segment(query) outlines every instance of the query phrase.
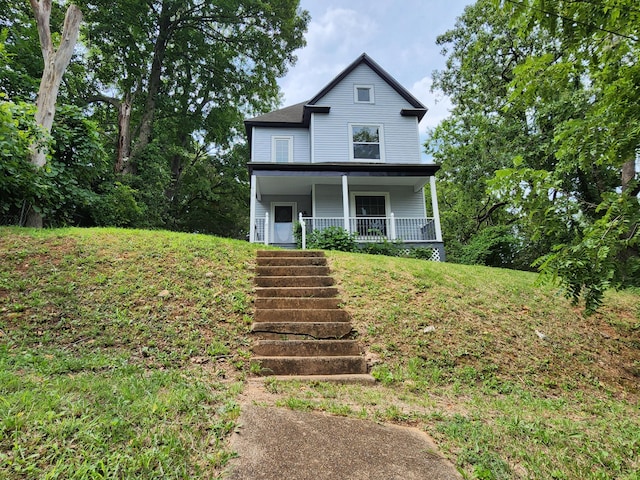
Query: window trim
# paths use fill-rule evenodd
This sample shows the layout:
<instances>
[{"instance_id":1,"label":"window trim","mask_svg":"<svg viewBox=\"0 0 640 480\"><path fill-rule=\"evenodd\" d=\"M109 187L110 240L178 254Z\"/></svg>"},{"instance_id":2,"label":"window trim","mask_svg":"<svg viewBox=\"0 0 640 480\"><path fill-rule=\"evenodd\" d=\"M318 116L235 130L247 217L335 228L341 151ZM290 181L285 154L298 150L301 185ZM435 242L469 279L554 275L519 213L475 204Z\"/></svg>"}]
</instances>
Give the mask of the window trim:
<instances>
[{"instance_id":1,"label":"window trim","mask_svg":"<svg viewBox=\"0 0 640 480\"><path fill-rule=\"evenodd\" d=\"M384 217L380 217L385 223L385 230L381 233L388 238L390 233L386 226L391 214L390 192L376 191L350 191L350 217L355 219L357 240L366 241L371 238L371 235L363 235L358 232L358 218L369 219L377 217L375 216L362 216L360 218L356 209L356 197L383 197L385 204L385 212Z\"/></svg>"},{"instance_id":2,"label":"window trim","mask_svg":"<svg viewBox=\"0 0 640 480\"><path fill-rule=\"evenodd\" d=\"M385 218L389 217L391 212L390 199L390 193L387 191L350 191L350 216L355 218L358 217L356 209L356 197L385 197Z\"/></svg>"},{"instance_id":3,"label":"window trim","mask_svg":"<svg viewBox=\"0 0 640 480\"><path fill-rule=\"evenodd\" d=\"M278 141L286 140L288 143L288 160L286 163L293 163L293 136L281 135L275 135L271 137L271 161L274 163L284 163L286 162L277 162L276 151L276 146Z\"/></svg>"},{"instance_id":4,"label":"window trim","mask_svg":"<svg viewBox=\"0 0 640 480\"><path fill-rule=\"evenodd\" d=\"M374 86L370 84L354 84L354 103L363 104L375 104ZM369 89L369 101L360 101L358 98L358 89Z\"/></svg>"},{"instance_id":5,"label":"window trim","mask_svg":"<svg viewBox=\"0 0 640 480\"><path fill-rule=\"evenodd\" d=\"M363 123L348 123L349 131L349 146L350 150L349 155L350 160L355 162L374 163L385 163L384 133L384 129L383 124ZM353 127L361 127L359 126L372 127L378 127L379 141L378 141L380 152L380 159L369 159L355 158L354 155Z\"/></svg>"}]
</instances>

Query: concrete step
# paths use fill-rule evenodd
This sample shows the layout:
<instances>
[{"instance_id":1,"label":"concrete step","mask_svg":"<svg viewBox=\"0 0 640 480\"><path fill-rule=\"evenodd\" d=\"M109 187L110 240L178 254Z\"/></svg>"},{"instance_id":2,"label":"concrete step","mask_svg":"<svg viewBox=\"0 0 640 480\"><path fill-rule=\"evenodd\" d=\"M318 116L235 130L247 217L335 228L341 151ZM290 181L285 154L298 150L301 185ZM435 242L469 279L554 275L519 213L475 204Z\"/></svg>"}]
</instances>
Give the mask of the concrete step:
<instances>
[{"instance_id":1,"label":"concrete step","mask_svg":"<svg viewBox=\"0 0 640 480\"><path fill-rule=\"evenodd\" d=\"M324 257L325 255L323 251L319 250L257 250L257 258L264 257Z\"/></svg>"},{"instance_id":2,"label":"concrete step","mask_svg":"<svg viewBox=\"0 0 640 480\"><path fill-rule=\"evenodd\" d=\"M335 283L334 279L330 276L256 276L255 281L256 285L262 287L312 287L331 286Z\"/></svg>"},{"instance_id":3,"label":"concrete step","mask_svg":"<svg viewBox=\"0 0 640 480\"><path fill-rule=\"evenodd\" d=\"M257 266L255 269L257 275L262 276L325 276L329 275L330 271L328 266L317 266Z\"/></svg>"},{"instance_id":4,"label":"concrete step","mask_svg":"<svg viewBox=\"0 0 640 480\"><path fill-rule=\"evenodd\" d=\"M350 317L347 311L340 309L330 309L259 309L254 312L254 322L269 322L273 323L292 322L313 322L317 323L332 322L350 322Z\"/></svg>"},{"instance_id":5,"label":"concrete step","mask_svg":"<svg viewBox=\"0 0 640 480\"><path fill-rule=\"evenodd\" d=\"M272 357L254 356L253 361L259 363L261 367L261 375L328 375L351 374L367 374L367 369L366 362L364 356L327 356L305 357Z\"/></svg>"},{"instance_id":6,"label":"concrete step","mask_svg":"<svg viewBox=\"0 0 640 480\"><path fill-rule=\"evenodd\" d=\"M274 297L293 297L316 298L329 298L336 297L339 293L337 287L258 287L255 291L257 298Z\"/></svg>"},{"instance_id":7,"label":"concrete step","mask_svg":"<svg viewBox=\"0 0 640 480\"><path fill-rule=\"evenodd\" d=\"M252 332L258 334L262 333L283 335L302 335L312 337L318 339L340 339L349 335L352 329L350 322L254 322L251 328ZM272 339L273 335L268 336Z\"/></svg>"},{"instance_id":8,"label":"concrete step","mask_svg":"<svg viewBox=\"0 0 640 480\"><path fill-rule=\"evenodd\" d=\"M326 257L312 257L309 256L305 257L257 257L257 266L323 266L327 265Z\"/></svg>"},{"instance_id":9,"label":"concrete step","mask_svg":"<svg viewBox=\"0 0 640 480\"><path fill-rule=\"evenodd\" d=\"M329 275L329 267L318 265L312 265L308 266L293 266L291 267L275 266L266 267L256 266L256 274L260 276L278 276L299 277L316 276Z\"/></svg>"},{"instance_id":10,"label":"concrete step","mask_svg":"<svg viewBox=\"0 0 640 480\"><path fill-rule=\"evenodd\" d=\"M358 356L362 353L356 340L258 340L253 347L253 354L259 356L294 356L298 357L321 356Z\"/></svg>"},{"instance_id":11,"label":"concrete step","mask_svg":"<svg viewBox=\"0 0 640 480\"><path fill-rule=\"evenodd\" d=\"M255 308L259 310L262 309L337 309L341 303L341 299L337 298L306 298L284 297L271 297L267 298L255 298Z\"/></svg>"},{"instance_id":12,"label":"concrete step","mask_svg":"<svg viewBox=\"0 0 640 480\"><path fill-rule=\"evenodd\" d=\"M319 383L351 384L366 385L374 385L376 382L375 378L369 374L335 374L333 375L273 375L269 376L269 380L284 381L308 382ZM255 379L249 381L261 381L261 379Z\"/></svg>"}]
</instances>

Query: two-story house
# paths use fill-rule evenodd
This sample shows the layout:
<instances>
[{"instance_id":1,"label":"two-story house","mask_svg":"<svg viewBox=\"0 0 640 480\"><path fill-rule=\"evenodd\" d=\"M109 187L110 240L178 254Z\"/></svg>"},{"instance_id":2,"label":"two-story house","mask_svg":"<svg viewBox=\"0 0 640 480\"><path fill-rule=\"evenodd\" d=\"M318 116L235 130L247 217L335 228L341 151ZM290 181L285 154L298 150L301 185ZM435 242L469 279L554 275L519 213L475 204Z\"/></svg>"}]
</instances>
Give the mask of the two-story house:
<instances>
[{"instance_id":1,"label":"two-story house","mask_svg":"<svg viewBox=\"0 0 640 480\"><path fill-rule=\"evenodd\" d=\"M295 246L293 230L295 221L300 221L307 232L332 226L338 226L356 234L359 242L398 241L408 247L429 247L433 249L433 260L444 260L444 254L434 176L440 166L422 161L418 124L428 109L368 56L362 54L309 101L284 108L244 121L250 144L250 161L248 165L251 181L250 220L250 241L289 247Z\"/></svg>"}]
</instances>

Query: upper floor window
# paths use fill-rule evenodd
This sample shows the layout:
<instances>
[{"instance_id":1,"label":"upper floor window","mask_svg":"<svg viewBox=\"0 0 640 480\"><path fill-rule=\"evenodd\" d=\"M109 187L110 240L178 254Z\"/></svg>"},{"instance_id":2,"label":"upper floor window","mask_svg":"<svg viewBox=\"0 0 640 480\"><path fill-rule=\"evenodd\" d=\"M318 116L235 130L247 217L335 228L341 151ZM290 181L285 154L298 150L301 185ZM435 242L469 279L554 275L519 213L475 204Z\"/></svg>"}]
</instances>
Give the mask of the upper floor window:
<instances>
[{"instance_id":1,"label":"upper floor window","mask_svg":"<svg viewBox=\"0 0 640 480\"><path fill-rule=\"evenodd\" d=\"M374 103L374 92L373 85L354 85L354 103Z\"/></svg>"},{"instance_id":2,"label":"upper floor window","mask_svg":"<svg viewBox=\"0 0 640 480\"><path fill-rule=\"evenodd\" d=\"M351 160L384 161L383 129L382 125L364 124L349 124L351 145Z\"/></svg>"},{"instance_id":3,"label":"upper floor window","mask_svg":"<svg viewBox=\"0 0 640 480\"><path fill-rule=\"evenodd\" d=\"M289 163L293 161L293 138L289 136L273 136L272 139L272 161L279 163Z\"/></svg>"}]
</instances>

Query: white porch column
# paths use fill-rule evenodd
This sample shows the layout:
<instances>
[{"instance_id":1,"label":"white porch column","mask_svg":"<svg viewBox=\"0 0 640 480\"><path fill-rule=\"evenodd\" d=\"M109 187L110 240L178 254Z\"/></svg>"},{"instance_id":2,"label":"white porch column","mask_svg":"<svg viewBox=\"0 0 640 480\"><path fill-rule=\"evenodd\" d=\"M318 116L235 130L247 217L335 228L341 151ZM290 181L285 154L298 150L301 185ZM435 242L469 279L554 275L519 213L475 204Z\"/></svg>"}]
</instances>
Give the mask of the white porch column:
<instances>
[{"instance_id":1,"label":"white porch column","mask_svg":"<svg viewBox=\"0 0 640 480\"><path fill-rule=\"evenodd\" d=\"M265 213L264 230L264 244L267 245L269 244L269 232L270 228L269 223L269 213L267 212Z\"/></svg>"},{"instance_id":2,"label":"white porch column","mask_svg":"<svg viewBox=\"0 0 640 480\"><path fill-rule=\"evenodd\" d=\"M431 202L434 216L435 226L436 240L442 242L442 236L440 220L438 202L436 190L436 181L435 176L431 176L430 180Z\"/></svg>"},{"instance_id":3,"label":"white porch column","mask_svg":"<svg viewBox=\"0 0 640 480\"><path fill-rule=\"evenodd\" d=\"M349 211L349 203L348 184L348 180L346 175L342 175L342 191L343 209L344 225L344 229L350 232Z\"/></svg>"},{"instance_id":4,"label":"white porch column","mask_svg":"<svg viewBox=\"0 0 640 480\"><path fill-rule=\"evenodd\" d=\"M299 212L299 221L301 229L301 249L304 250L306 249L306 223L304 219L303 218L302 212Z\"/></svg>"},{"instance_id":5,"label":"white porch column","mask_svg":"<svg viewBox=\"0 0 640 480\"><path fill-rule=\"evenodd\" d=\"M396 226L395 217L393 212L391 212L390 215L390 240L395 241L397 237L396 230Z\"/></svg>"},{"instance_id":6,"label":"white porch column","mask_svg":"<svg viewBox=\"0 0 640 480\"><path fill-rule=\"evenodd\" d=\"M256 176L251 174L250 185L250 215L249 238L249 242L254 244L255 240L256 218L255 214L256 212Z\"/></svg>"}]
</instances>

